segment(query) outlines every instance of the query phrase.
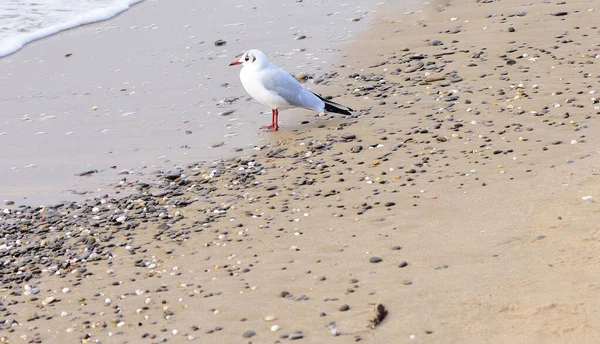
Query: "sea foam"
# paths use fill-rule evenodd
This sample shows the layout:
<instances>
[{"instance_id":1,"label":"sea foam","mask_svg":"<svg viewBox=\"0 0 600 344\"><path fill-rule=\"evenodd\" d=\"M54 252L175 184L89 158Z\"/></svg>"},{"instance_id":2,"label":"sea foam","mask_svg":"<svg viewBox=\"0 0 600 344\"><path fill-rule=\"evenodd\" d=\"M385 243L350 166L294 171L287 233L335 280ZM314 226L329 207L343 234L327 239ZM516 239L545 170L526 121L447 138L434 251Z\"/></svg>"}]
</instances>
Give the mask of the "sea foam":
<instances>
[{"instance_id":1,"label":"sea foam","mask_svg":"<svg viewBox=\"0 0 600 344\"><path fill-rule=\"evenodd\" d=\"M0 58L9 55L17 51L30 42L79 26L109 19L128 9L133 5L144 0L48 0L38 1L8 0L5 2L0 0Z\"/></svg>"}]
</instances>

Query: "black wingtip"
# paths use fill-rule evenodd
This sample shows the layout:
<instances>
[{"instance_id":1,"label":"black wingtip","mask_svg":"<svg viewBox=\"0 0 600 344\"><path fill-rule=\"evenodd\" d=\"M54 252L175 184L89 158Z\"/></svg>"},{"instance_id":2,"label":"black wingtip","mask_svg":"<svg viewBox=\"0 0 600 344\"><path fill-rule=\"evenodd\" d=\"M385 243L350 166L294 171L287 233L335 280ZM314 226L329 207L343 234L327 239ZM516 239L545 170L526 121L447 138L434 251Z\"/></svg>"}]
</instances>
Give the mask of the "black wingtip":
<instances>
[{"instance_id":1,"label":"black wingtip","mask_svg":"<svg viewBox=\"0 0 600 344\"><path fill-rule=\"evenodd\" d=\"M335 113L346 115L352 115L351 111L355 111L354 110L348 107L323 98L322 96L311 91L311 92L325 103L324 109L326 112Z\"/></svg>"},{"instance_id":2,"label":"black wingtip","mask_svg":"<svg viewBox=\"0 0 600 344\"><path fill-rule=\"evenodd\" d=\"M352 109L339 104L328 101L324 101L325 105L324 110L327 112L332 113L336 113L346 115L352 115L351 111L353 111Z\"/></svg>"}]
</instances>

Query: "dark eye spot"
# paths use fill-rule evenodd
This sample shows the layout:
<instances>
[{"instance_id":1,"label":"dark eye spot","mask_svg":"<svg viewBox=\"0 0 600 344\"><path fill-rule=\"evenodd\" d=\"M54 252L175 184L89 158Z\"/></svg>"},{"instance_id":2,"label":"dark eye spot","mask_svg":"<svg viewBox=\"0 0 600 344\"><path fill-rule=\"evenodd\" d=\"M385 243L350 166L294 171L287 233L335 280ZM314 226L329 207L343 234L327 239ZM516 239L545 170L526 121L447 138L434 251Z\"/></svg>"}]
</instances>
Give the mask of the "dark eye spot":
<instances>
[{"instance_id":1,"label":"dark eye spot","mask_svg":"<svg viewBox=\"0 0 600 344\"><path fill-rule=\"evenodd\" d=\"M250 60L250 59L248 55L246 55L244 59L246 62Z\"/></svg>"}]
</instances>

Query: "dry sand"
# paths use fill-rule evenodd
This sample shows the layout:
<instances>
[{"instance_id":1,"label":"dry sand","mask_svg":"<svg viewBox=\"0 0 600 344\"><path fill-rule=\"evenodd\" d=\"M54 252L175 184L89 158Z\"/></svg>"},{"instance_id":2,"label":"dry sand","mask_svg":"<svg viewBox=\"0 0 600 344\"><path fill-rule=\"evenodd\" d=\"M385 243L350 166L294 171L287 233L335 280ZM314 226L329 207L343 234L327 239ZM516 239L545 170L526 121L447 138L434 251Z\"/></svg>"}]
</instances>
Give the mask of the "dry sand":
<instances>
[{"instance_id":1,"label":"dry sand","mask_svg":"<svg viewBox=\"0 0 600 344\"><path fill-rule=\"evenodd\" d=\"M199 200L184 207L169 207L164 210L172 220L152 219L129 231L124 223L70 230L73 237L114 235L102 244L103 259L90 263L74 262L55 277L46 272L28 282L41 290L34 299L23 294L23 284L11 284L2 301L5 336L12 344L34 339L46 342L142 342L263 343L288 342L279 335L302 331L303 343L528 343L595 343L600 335L599 230L599 139L593 134L600 114L593 92L599 90L597 10L593 1L571 1L561 4L510 0L480 4L460 0L446 6L430 5L423 11L403 15L392 7L332 68L340 74L317 89L358 110L354 119L320 118L308 125L294 124L303 119L312 120L305 111L286 111L281 131L267 136L269 141L256 155L212 168L189 170L184 194L155 197L162 206L176 200ZM368 328L375 304L385 305L389 315L374 329ZM89 219L90 208L75 208L64 212ZM43 306L49 296L60 300ZM431 46L431 40L440 40L444 44Z\"/></svg>"}]
</instances>

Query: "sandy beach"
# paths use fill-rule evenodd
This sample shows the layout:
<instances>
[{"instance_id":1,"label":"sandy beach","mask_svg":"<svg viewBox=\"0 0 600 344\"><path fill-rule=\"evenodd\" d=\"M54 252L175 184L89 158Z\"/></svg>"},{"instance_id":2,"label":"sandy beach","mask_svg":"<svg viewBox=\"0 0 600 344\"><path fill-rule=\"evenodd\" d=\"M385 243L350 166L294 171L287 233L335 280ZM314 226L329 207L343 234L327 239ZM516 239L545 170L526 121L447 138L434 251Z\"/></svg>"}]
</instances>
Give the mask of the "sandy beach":
<instances>
[{"instance_id":1,"label":"sandy beach","mask_svg":"<svg viewBox=\"0 0 600 344\"><path fill-rule=\"evenodd\" d=\"M316 116L305 110L282 110L280 132L262 133L258 147L213 163L190 163L177 168L164 168L139 182L132 176L111 188L120 194L43 207L9 206L0 215L1 341L7 343L283 343L291 341L310 343L596 343L600 335L600 256L599 207L600 139L592 133L599 126L600 54L597 3L592 1L534 2L507 0L424 5L421 11L388 5L352 43L346 45L333 63L321 67L326 76L318 85L307 81L307 86L357 110L352 117ZM247 131L256 130L270 118L264 114L264 122L248 125ZM283 65L285 60L275 57L272 62Z\"/></svg>"}]
</instances>

